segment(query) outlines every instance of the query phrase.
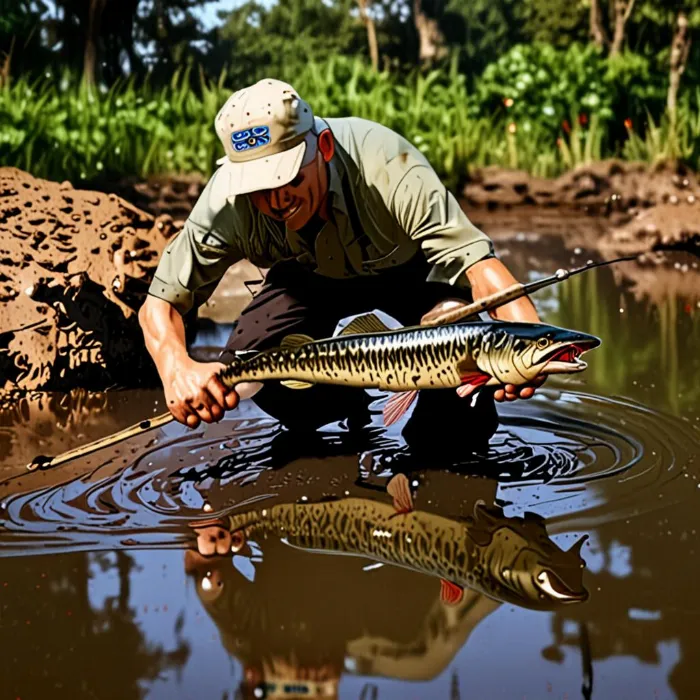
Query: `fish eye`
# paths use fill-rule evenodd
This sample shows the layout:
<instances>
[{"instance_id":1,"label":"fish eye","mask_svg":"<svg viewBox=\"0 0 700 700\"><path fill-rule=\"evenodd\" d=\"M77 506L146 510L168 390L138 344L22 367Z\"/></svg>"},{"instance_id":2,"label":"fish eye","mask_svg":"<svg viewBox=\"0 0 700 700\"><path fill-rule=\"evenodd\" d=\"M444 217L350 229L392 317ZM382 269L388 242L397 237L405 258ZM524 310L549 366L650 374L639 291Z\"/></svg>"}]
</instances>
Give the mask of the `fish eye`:
<instances>
[{"instance_id":1,"label":"fish eye","mask_svg":"<svg viewBox=\"0 0 700 700\"><path fill-rule=\"evenodd\" d=\"M547 348L550 343L549 339L545 337L542 337L537 340L537 346L539 349L543 349Z\"/></svg>"}]
</instances>

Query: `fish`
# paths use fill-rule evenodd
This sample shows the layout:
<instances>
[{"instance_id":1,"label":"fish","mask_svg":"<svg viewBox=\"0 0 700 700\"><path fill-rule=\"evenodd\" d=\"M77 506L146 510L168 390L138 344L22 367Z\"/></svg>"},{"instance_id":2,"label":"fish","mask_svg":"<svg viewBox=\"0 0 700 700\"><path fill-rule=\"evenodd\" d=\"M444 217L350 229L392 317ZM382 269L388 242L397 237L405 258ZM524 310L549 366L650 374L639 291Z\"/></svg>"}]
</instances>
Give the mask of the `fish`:
<instances>
[{"instance_id":1,"label":"fish","mask_svg":"<svg viewBox=\"0 0 700 700\"><path fill-rule=\"evenodd\" d=\"M487 321L418 326L389 329L375 313L355 317L336 337L318 340L302 334L292 334L284 338L276 349L238 351L218 376L228 389L239 383L277 380L290 389L307 389L316 384L331 384L393 392L383 411L384 424L388 426L400 419L410 407L420 390L453 388L463 398L484 387L511 384L518 386L529 383L543 375L580 372L588 367L580 356L601 344L601 340L593 335L539 323Z\"/></svg>"},{"instance_id":2,"label":"fish","mask_svg":"<svg viewBox=\"0 0 700 700\"><path fill-rule=\"evenodd\" d=\"M358 497L349 497L315 503L303 502L274 505L241 513L230 513L219 520L231 533L230 546L234 553L242 552L247 543L269 537L279 537L287 544L304 550L364 557L379 563L399 566L440 578L440 599L447 605L459 605L466 587L495 600L533 609L546 610L587 600L589 594L581 582L585 563L580 554L586 534L565 552L548 537L543 518L531 512L519 517L506 517L500 508L487 506L481 500L474 505L473 514L465 518L453 518L414 509L400 513L390 504Z\"/></svg>"}]
</instances>

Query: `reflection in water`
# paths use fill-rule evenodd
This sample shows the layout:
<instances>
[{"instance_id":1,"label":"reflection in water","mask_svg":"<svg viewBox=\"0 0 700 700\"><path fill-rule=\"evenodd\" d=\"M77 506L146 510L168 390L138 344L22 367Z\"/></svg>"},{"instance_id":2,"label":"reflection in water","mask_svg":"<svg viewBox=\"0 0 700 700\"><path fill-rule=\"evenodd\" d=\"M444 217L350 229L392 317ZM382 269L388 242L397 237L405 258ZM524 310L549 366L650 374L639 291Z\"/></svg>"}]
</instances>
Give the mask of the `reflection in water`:
<instances>
[{"instance_id":1,"label":"reflection in water","mask_svg":"<svg viewBox=\"0 0 700 700\"><path fill-rule=\"evenodd\" d=\"M522 518L506 518L500 508L476 504L473 515L457 519L417 510L402 512L387 504L360 498L350 498L316 503L280 504L228 516L228 542L234 552L250 551L247 542L276 536L291 546L311 551L362 556L378 562L402 566L440 578L442 584L441 595L444 602L458 602L466 586L498 600L529 608L546 609L566 603L583 601L588 597L581 580L584 563L579 554L586 537L565 552L548 538L543 519L529 512Z\"/></svg>"},{"instance_id":2,"label":"reflection in water","mask_svg":"<svg viewBox=\"0 0 700 700\"><path fill-rule=\"evenodd\" d=\"M118 551L112 556L79 553L60 557L29 557L4 561L0 573L0 648L2 652L0 663L0 698L137 698L143 695L141 684L155 679L166 670L181 668L186 662L190 652L189 645L173 629L171 651L147 643L137 619L138 614L131 600L130 582L134 565L132 556ZM116 583L116 594L105 596L99 605L90 599L90 582L98 573Z\"/></svg>"},{"instance_id":3,"label":"reflection in water","mask_svg":"<svg viewBox=\"0 0 700 700\"><path fill-rule=\"evenodd\" d=\"M452 518L414 509L407 478L402 474L391 479L388 490L394 496L394 505L363 497L270 505L193 523L198 549L185 552L186 571L195 579L199 598L216 624L226 649L245 664L242 697L282 697L284 686L295 690L295 697L336 697L341 671L414 680L434 678L464 644L476 625L503 602L545 611L588 599L582 581L584 562L580 555L583 539L564 552L548 536L543 520L533 514L507 518L499 508L471 498L472 515ZM441 580L441 587L429 587L435 576ZM321 554L352 555L348 557L328 557ZM419 579L407 572L427 574Z\"/></svg>"}]
</instances>

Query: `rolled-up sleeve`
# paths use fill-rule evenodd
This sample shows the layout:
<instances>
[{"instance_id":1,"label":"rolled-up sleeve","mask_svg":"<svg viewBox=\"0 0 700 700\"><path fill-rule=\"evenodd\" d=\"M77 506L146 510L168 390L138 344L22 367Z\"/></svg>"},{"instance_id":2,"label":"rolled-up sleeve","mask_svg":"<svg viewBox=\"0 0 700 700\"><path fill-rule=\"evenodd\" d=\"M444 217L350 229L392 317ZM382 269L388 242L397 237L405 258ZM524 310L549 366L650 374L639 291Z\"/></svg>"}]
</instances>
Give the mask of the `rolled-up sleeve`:
<instances>
[{"instance_id":1,"label":"rolled-up sleeve","mask_svg":"<svg viewBox=\"0 0 700 700\"><path fill-rule=\"evenodd\" d=\"M164 250L148 290L149 294L167 301L183 315L195 307L199 307L210 297L224 273L232 264L244 258L236 241L237 235L246 224L232 197L227 196L228 175L225 166L216 171L201 194L183 228L167 246Z\"/></svg>"},{"instance_id":2,"label":"rolled-up sleeve","mask_svg":"<svg viewBox=\"0 0 700 700\"><path fill-rule=\"evenodd\" d=\"M434 267L428 279L459 286L468 286L467 269L477 262L493 255L493 243L487 235L470 222L455 198L447 189L430 166L414 161L405 171L392 194L390 207L399 224L410 237L420 243L428 261Z\"/></svg>"}]
</instances>

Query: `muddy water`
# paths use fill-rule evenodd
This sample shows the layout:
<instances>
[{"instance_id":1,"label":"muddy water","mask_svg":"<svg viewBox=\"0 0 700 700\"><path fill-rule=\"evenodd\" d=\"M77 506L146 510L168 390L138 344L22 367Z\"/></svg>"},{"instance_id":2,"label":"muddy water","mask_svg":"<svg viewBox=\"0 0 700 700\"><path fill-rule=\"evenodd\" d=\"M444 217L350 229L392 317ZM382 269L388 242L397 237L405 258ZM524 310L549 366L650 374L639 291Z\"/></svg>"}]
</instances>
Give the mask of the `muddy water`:
<instances>
[{"instance_id":1,"label":"muddy water","mask_svg":"<svg viewBox=\"0 0 700 700\"><path fill-rule=\"evenodd\" d=\"M458 465L414 463L396 431L380 431L380 395L372 425L363 434L348 434L343 425L330 425L314 439L297 440L249 403L221 423L191 432L175 424L50 472L27 474L22 468L35 454L54 454L119 429L163 409L159 393L35 396L5 413L0 435L0 698L158 698L315 697L368 698L695 698L700 687L700 603L697 598L700 489L700 278L690 262L679 258L677 268L658 272L600 269L539 293L534 300L544 320L596 334L603 339L584 374L548 382L533 400L499 406L501 424L487 456L468 456ZM590 253L564 251L548 240L524 236L498 246L519 279L535 278L587 260ZM466 586L460 600L441 594L440 567L452 564ZM414 500L414 513L393 518L391 487L407 483ZM570 548L587 534L580 556Z\"/></svg>"}]
</instances>

